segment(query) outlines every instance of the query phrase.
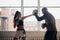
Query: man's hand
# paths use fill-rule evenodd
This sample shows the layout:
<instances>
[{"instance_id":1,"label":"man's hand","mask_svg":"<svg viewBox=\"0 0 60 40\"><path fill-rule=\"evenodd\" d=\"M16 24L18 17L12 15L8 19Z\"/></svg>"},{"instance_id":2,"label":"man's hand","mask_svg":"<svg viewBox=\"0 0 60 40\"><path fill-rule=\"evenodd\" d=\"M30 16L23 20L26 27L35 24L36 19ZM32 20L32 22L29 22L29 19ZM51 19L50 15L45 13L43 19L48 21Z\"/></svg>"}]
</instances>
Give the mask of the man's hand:
<instances>
[{"instance_id":1,"label":"man's hand","mask_svg":"<svg viewBox=\"0 0 60 40\"><path fill-rule=\"evenodd\" d=\"M37 13L33 13L33 15L37 15Z\"/></svg>"},{"instance_id":2,"label":"man's hand","mask_svg":"<svg viewBox=\"0 0 60 40\"><path fill-rule=\"evenodd\" d=\"M42 26L43 30L47 25L46 23L43 23Z\"/></svg>"},{"instance_id":3,"label":"man's hand","mask_svg":"<svg viewBox=\"0 0 60 40\"><path fill-rule=\"evenodd\" d=\"M36 9L34 10L33 11L33 15L37 15L38 14L38 10Z\"/></svg>"}]
</instances>

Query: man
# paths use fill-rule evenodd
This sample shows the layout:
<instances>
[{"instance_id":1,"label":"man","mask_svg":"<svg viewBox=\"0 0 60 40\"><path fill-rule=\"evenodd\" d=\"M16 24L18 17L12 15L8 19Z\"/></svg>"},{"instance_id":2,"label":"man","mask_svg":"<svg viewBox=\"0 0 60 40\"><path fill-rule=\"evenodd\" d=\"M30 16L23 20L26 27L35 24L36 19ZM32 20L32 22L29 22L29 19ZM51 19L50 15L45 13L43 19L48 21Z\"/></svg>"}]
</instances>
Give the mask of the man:
<instances>
[{"instance_id":1,"label":"man","mask_svg":"<svg viewBox=\"0 0 60 40\"><path fill-rule=\"evenodd\" d=\"M45 25L47 29L44 39L45 40L57 40L57 31L55 21L55 19L53 15L49 13L46 7L45 7L43 8L42 9L43 16L40 17L36 14L38 14L38 10L34 10L33 12L34 12L33 16L34 15L38 21L45 20L45 24L41 24L43 25L43 29Z\"/></svg>"}]
</instances>

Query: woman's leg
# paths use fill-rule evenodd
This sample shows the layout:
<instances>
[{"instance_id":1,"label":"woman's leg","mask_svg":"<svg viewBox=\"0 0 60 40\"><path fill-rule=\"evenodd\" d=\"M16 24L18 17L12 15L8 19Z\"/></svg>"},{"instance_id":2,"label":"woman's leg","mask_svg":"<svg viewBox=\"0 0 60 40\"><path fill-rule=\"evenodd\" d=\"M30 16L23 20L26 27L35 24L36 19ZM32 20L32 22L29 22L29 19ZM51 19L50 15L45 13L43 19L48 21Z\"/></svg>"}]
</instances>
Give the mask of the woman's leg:
<instances>
[{"instance_id":1,"label":"woman's leg","mask_svg":"<svg viewBox=\"0 0 60 40\"><path fill-rule=\"evenodd\" d=\"M18 40L18 30L17 30L15 35L13 39L14 40Z\"/></svg>"},{"instance_id":2,"label":"woman's leg","mask_svg":"<svg viewBox=\"0 0 60 40\"><path fill-rule=\"evenodd\" d=\"M26 40L26 37L22 37L23 40Z\"/></svg>"},{"instance_id":3,"label":"woman's leg","mask_svg":"<svg viewBox=\"0 0 60 40\"><path fill-rule=\"evenodd\" d=\"M18 40L18 38L16 37L14 37L13 40Z\"/></svg>"},{"instance_id":4,"label":"woman's leg","mask_svg":"<svg viewBox=\"0 0 60 40\"><path fill-rule=\"evenodd\" d=\"M23 36L25 36L21 38L24 40L26 40L26 33L24 29Z\"/></svg>"}]
</instances>

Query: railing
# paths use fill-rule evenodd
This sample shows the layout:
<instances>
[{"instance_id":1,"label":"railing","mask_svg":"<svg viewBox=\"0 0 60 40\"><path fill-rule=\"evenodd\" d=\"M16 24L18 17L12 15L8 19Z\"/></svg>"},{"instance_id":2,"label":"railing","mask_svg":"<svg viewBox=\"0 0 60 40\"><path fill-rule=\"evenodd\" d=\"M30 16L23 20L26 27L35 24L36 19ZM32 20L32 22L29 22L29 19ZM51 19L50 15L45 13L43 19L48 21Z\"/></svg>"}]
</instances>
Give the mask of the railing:
<instances>
[{"instance_id":1,"label":"railing","mask_svg":"<svg viewBox=\"0 0 60 40\"><path fill-rule=\"evenodd\" d=\"M42 40L44 39L39 37L35 38L32 38L30 37L25 40ZM13 38L9 37L6 38L5 36L4 38L0 38L0 40L13 40ZM60 38L56 39L59 40L60 40ZM20 40L20 39L19 38L19 40Z\"/></svg>"},{"instance_id":2,"label":"railing","mask_svg":"<svg viewBox=\"0 0 60 40\"><path fill-rule=\"evenodd\" d=\"M44 38L44 36L45 32L26 32L26 40L43 40ZM0 40L13 40L15 33L16 32L0 32ZM57 36L58 39L56 40L60 40L60 34L59 36L60 33L58 33ZM19 40L20 40L20 39L19 38Z\"/></svg>"}]
</instances>

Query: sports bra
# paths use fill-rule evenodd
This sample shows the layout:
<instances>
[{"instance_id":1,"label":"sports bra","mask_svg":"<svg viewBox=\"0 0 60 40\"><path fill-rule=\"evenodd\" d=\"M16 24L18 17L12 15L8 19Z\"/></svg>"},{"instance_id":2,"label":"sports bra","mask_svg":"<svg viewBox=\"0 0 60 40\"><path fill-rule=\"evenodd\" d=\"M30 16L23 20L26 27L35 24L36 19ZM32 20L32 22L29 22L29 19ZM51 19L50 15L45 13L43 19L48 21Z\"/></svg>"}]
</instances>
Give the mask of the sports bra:
<instances>
[{"instance_id":1,"label":"sports bra","mask_svg":"<svg viewBox=\"0 0 60 40\"><path fill-rule=\"evenodd\" d=\"M23 26L23 20L20 20L18 18L16 24L17 22L17 26Z\"/></svg>"}]
</instances>

